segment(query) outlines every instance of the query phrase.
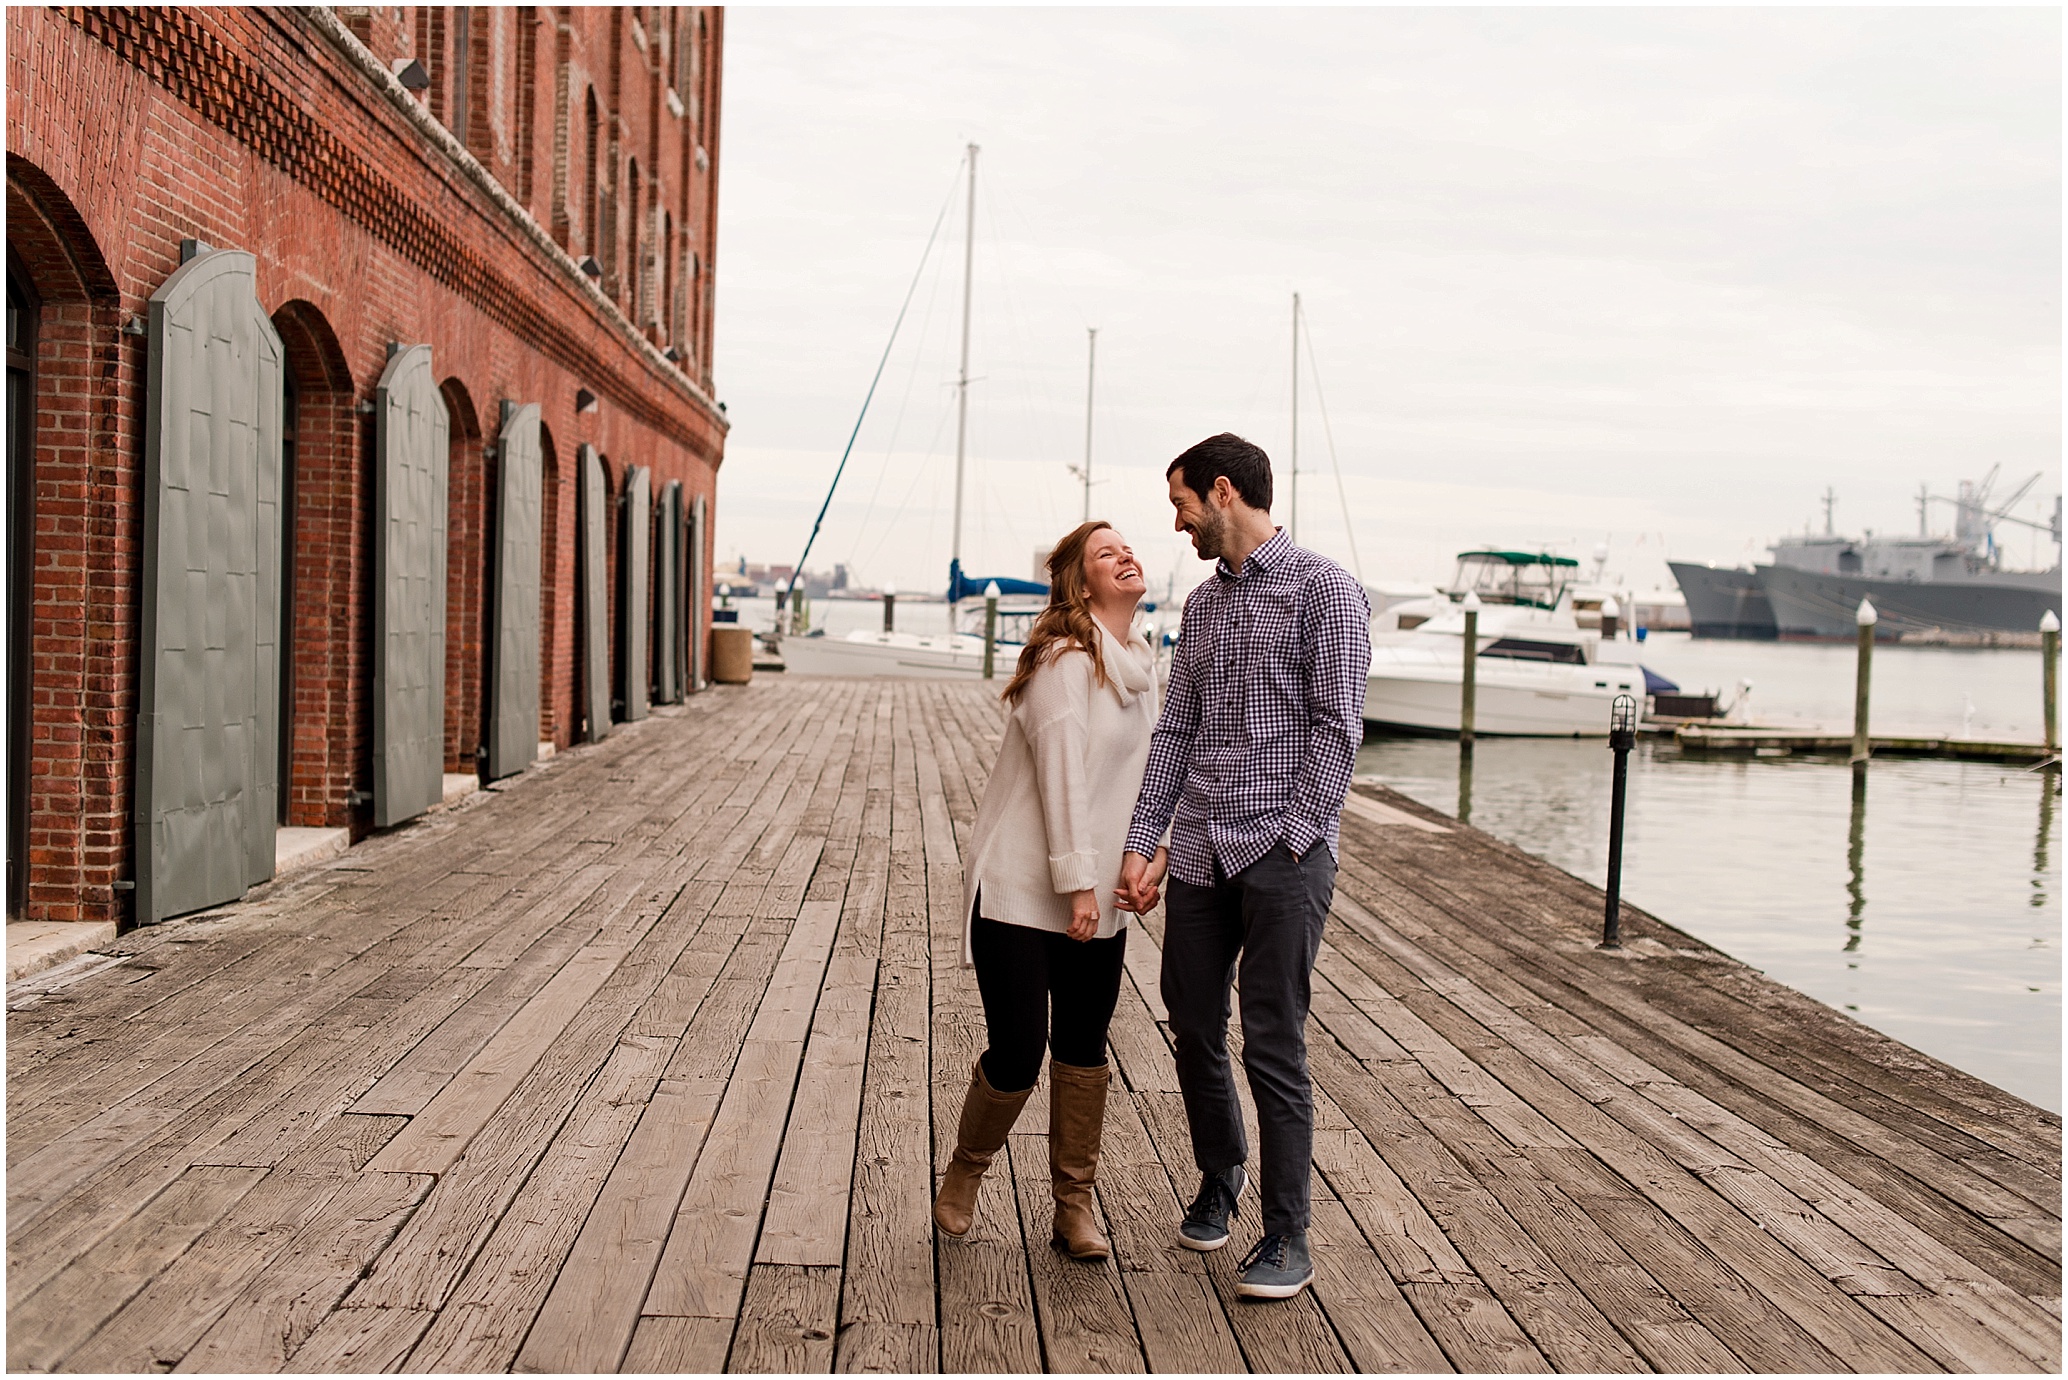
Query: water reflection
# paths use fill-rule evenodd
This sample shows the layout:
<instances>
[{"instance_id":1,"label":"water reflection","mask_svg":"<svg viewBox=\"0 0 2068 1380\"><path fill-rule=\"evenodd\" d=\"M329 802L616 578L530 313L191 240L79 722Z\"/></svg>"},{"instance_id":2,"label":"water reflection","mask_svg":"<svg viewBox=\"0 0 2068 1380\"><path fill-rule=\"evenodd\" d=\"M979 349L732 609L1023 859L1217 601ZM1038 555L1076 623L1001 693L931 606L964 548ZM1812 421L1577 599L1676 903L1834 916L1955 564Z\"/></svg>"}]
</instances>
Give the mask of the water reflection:
<instances>
[{"instance_id":1,"label":"water reflection","mask_svg":"<svg viewBox=\"0 0 2068 1380\"><path fill-rule=\"evenodd\" d=\"M1867 763L1861 762L1852 766L1850 821L1847 858L1849 873L1847 888L1848 899L1847 938L1843 952L1854 953L1860 948L1865 906L1863 857L1867 786Z\"/></svg>"},{"instance_id":2,"label":"water reflection","mask_svg":"<svg viewBox=\"0 0 2068 1380\"><path fill-rule=\"evenodd\" d=\"M2061 778L2060 768L2056 767L2043 773L2040 793L2038 829L2033 862L2032 893L2028 901L2032 907L2044 909L2049 903L2047 884L2051 869L2050 848L2055 812L2055 798L2060 788Z\"/></svg>"}]
</instances>

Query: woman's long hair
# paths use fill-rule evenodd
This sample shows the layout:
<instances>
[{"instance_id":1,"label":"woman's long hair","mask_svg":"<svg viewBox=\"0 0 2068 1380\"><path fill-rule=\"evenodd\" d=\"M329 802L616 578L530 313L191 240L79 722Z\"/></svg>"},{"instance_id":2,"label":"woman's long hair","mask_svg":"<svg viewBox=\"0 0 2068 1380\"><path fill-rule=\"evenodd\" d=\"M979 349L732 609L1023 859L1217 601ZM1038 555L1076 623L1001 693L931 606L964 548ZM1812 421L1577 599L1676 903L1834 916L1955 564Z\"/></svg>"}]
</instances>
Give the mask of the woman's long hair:
<instances>
[{"instance_id":1,"label":"woman's long hair","mask_svg":"<svg viewBox=\"0 0 2068 1380\"><path fill-rule=\"evenodd\" d=\"M1049 603L1036 618L1014 674L1001 694L1005 702L1016 705L1041 664L1075 647L1092 656L1095 680L1102 687L1110 685L1103 663L1085 575L1086 555L1091 535L1112 525L1106 521L1083 522L1057 543L1047 561L1050 584Z\"/></svg>"}]
</instances>

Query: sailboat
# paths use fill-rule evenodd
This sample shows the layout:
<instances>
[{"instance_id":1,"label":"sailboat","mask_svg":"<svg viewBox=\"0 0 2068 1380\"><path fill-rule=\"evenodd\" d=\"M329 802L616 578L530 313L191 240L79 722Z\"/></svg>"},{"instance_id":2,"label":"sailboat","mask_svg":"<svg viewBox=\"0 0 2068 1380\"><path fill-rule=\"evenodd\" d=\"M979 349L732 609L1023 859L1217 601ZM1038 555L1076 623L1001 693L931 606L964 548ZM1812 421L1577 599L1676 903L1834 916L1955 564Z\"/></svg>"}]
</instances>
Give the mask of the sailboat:
<instances>
[{"instance_id":1,"label":"sailboat","mask_svg":"<svg viewBox=\"0 0 2068 1380\"><path fill-rule=\"evenodd\" d=\"M1010 677L1034 618L1047 603L1048 585L1036 581L999 577L971 577L963 570L962 559L976 180L978 145L967 146L968 187L960 355L957 383L957 419L953 534L946 595L950 613L950 630L944 634L918 634L893 630L852 632L842 639L816 632L782 639L782 655L791 674L860 677L978 678L985 668L983 625L989 598L998 598L998 630L993 664L994 676Z\"/></svg>"}]
</instances>

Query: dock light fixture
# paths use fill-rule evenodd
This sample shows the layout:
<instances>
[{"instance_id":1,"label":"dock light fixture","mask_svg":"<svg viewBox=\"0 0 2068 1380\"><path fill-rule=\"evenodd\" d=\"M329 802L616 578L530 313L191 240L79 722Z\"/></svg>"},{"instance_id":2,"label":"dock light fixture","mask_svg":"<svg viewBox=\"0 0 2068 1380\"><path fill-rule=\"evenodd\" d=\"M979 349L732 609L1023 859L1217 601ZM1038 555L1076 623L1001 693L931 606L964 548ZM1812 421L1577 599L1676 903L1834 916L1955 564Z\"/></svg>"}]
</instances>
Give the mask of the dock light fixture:
<instances>
[{"instance_id":1,"label":"dock light fixture","mask_svg":"<svg viewBox=\"0 0 2068 1380\"><path fill-rule=\"evenodd\" d=\"M1627 794L1627 767L1629 754L1636 741L1638 710L1635 697L1619 693L1612 701L1609 743L1614 758L1603 937L1599 948L1611 950L1620 949L1620 889L1623 839Z\"/></svg>"},{"instance_id":2,"label":"dock light fixture","mask_svg":"<svg viewBox=\"0 0 2068 1380\"><path fill-rule=\"evenodd\" d=\"M597 395L587 388L578 388L575 400L575 409L578 415L596 410L599 401Z\"/></svg>"}]
</instances>

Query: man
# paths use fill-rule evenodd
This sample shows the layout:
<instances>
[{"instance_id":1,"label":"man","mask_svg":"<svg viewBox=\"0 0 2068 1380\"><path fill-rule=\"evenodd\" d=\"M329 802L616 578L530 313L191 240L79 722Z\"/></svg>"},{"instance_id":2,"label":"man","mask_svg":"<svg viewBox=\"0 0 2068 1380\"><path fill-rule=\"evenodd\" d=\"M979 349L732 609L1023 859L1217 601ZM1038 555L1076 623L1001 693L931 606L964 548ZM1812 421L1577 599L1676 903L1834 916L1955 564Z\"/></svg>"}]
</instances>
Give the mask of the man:
<instances>
[{"instance_id":1,"label":"man","mask_svg":"<svg viewBox=\"0 0 2068 1380\"><path fill-rule=\"evenodd\" d=\"M1340 816L1360 741L1369 652L1369 603L1360 584L1336 563L1294 545L1271 520L1272 479L1268 457L1257 446L1225 432L1186 450L1166 470L1177 525L1215 572L1187 600L1166 697L1128 837L1120 885L1129 909L1150 909L1169 870L1161 986L1174 1034L1177 1068L1202 1184L1178 1231L1181 1244L1202 1252L1222 1247L1246 1186L1248 1149L1226 1044L1230 987L1239 965L1244 1064L1259 1117L1263 1237L1241 1265L1237 1292L1257 1298L1294 1298L1314 1277L1309 1248L1312 1100L1304 1040L1312 971L1333 891Z\"/></svg>"}]
</instances>

